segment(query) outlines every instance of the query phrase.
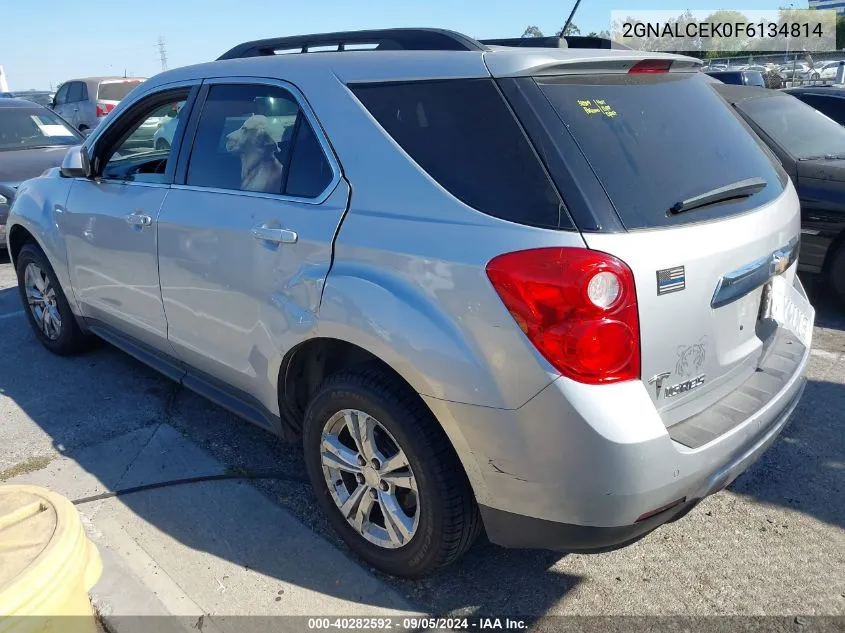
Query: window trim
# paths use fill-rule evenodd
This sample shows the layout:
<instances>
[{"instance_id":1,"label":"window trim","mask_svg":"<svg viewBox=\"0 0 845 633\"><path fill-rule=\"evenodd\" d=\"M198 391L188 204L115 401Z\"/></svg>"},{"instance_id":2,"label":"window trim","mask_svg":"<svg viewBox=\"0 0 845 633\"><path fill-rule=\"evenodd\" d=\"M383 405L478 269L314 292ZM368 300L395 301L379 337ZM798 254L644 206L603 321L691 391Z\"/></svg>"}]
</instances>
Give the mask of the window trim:
<instances>
[{"instance_id":1,"label":"window trim","mask_svg":"<svg viewBox=\"0 0 845 633\"><path fill-rule=\"evenodd\" d=\"M342 177L341 166L322 127L304 95L293 83L283 80L256 77L240 76L210 78L203 81L202 90L197 99L198 106L194 108L183 138L183 145L191 150L184 154L180 151L176 177L171 187L178 190L196 191L272 199L314 205L319 205L326 201L336 189ZM279 193L256 192L232 189L187 184L187 169L198 127L210 89L218 85L266 86L280 88L289 92L296 102L299 109L311 126L332 172L332 178L320 195L313 198L300 197Z\"/></svg>"},{"instance_id":2,"label":"window trim","mask_svg":"<svg viewBox=\"0 0 845 633\"><path fill-rule=\"evenodd\" d=\"M88 147L93 166L101 153L102 143L106 143L107 149L110 144L110 139L121 136L128 126L120 123L126 119L133 119L138 110L144 110L146 102L162 97L167 93L182 90L187 90L188 94L183 108L186 112L186 123L182 128L182 133L174 136L171 151L172 155L168 160L168 165L164 175L165 182L147 182L104 178L100 175L95 176L95 180L105 183L149 187L172 187L187 128L190 121L200 84L198 80L177 82L160 86L153 90L139 96L125 107L118 116L113 118L106 127L99 132Z\"/></svg>"}]
</instances>

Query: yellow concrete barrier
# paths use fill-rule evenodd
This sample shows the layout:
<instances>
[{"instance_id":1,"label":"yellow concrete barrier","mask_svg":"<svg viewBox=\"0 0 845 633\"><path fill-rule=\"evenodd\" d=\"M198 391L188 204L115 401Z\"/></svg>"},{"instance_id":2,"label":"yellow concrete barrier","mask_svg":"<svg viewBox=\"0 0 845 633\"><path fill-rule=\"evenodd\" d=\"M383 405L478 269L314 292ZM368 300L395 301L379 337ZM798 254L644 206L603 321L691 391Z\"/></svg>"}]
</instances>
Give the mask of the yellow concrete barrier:
<instances>
[{"instance_id":1,"label":"yellow concrete barrier","mask_svg":"<svg viewBox=\"0 0 845 633\"><path fill-rule=\"evenodd\" d=\"M8 485L0 487L0 633L94 633L98 629L88 594L102 572L102 563L98 552L85 533L78 512L68 499L42 488L31 486Z\"/></svg>"}]
</instances>

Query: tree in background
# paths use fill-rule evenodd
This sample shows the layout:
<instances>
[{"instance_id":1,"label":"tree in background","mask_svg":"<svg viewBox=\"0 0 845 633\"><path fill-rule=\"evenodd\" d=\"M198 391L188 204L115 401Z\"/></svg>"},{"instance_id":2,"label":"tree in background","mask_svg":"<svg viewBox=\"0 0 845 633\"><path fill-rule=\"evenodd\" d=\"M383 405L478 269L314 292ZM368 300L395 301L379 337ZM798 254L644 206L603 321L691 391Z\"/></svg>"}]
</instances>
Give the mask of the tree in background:
<instances>
[{"instance_id":1,"label":"tree in background","mask_svg":"<svg viewBox=\"0 0 845 633\"><path fill-rule=\"evenodd\" d=\"M544 37L543 32L536 26L533 25L526 27L521 37L525 38L528 37Z\"/></svg>"},{"instance_id":2,"label":"tree in background","mask_svg":"<svg viewBox=\"0 0 845 633\"><path fill-rule=\"evenodd\" d=\"M598 32L592 31L586 36L593 37L607 39L611 39L611 34L609 30L602 30Z\"/></svg>"},{"instance_id":3,"label":"tree in background","mask_svg":"<svg viewBox=\"0 0 845 633\"><path fill-rule=\"evenodd\" d=\"M562 36L577 36L581 35L580 28L573 22L564 30L562 29L558 31L557 36L561 37Z\"/></svg>"}]
</instances>

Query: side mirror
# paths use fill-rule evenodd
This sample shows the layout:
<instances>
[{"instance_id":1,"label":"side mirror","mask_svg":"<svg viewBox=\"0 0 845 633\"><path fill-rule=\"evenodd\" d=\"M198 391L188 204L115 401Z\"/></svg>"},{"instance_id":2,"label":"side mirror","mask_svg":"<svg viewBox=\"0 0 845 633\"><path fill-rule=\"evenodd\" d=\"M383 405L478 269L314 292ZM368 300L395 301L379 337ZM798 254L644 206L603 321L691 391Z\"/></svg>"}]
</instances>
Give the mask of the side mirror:
<instances>
[{"instance_id":1,"label":"side mirror","mask_svg":"<svg viewBox=\"0 0 845 633\"><path fill-rule=\"evenodd\" d=\"M91 175L91 169L90 160L85 146L77 146L72 148L66 153L61 166L61 172L62 176L70 178L89 178Z\"/></svg>"}]
</instances>

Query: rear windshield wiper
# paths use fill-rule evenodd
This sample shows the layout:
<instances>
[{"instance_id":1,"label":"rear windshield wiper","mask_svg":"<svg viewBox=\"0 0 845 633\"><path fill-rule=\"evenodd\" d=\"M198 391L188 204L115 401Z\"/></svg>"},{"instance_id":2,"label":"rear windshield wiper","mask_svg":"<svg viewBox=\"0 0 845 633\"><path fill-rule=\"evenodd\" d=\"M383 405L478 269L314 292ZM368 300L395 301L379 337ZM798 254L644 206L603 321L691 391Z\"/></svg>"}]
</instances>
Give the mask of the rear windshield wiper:
<instances>
[{"instance_id":1,"label":"rear windshield wiper","mask_svg":"<svg viewBox=\"0 0 845 633\"><path fill-rule=\"evenodd\" d=\"M676 203L668 210L669 214L679 214L691 210L735 199L748 197L757 193L767 186L767 182L763 178L756 177L739 181L687 199Z\"/></svg>"}]
</instances>

